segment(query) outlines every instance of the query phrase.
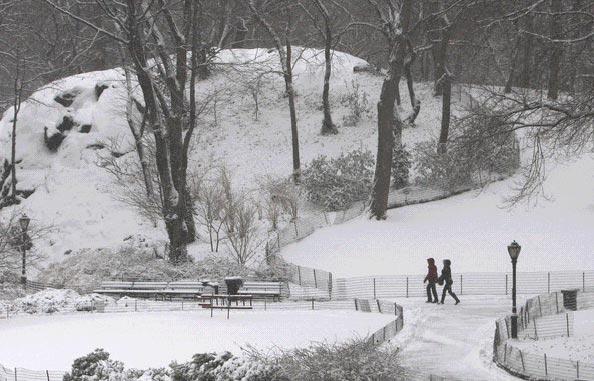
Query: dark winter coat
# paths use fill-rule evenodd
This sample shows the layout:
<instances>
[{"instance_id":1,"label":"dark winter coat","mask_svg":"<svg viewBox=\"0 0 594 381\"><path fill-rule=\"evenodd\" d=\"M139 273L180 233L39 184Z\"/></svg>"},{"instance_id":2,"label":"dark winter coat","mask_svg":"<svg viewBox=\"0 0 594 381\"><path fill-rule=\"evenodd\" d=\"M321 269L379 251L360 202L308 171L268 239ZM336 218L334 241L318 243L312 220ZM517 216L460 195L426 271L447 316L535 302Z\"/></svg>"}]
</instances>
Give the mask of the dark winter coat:
<instances>
[{"instance_id":1,"label":"dark winter coat","mask_svg":"<svg viewBox=\"0 0 594 381\"><path fill-rule=\"evenodd\" d=\"M452 278L450 264L451 264L449 260L445 260L447 261L444 261L444 266L441 272L441 275L438 280L441 284L441 282L445 282L447 286L453 284L453 280Z\"/></svg>"},{"instance_id":2,"label":"dark winter coat","mask_svg":"<svg viewBox=\"0 0 594 381\"><path fill-rule=\"evenodd\" d=\"M424 280L424 282L430 281L428 282L434 283L438 282L438 270L436 264L435 266L435 261L432 257L427 259L428 265L428 272Z\"/></svg>"}]
</instances>

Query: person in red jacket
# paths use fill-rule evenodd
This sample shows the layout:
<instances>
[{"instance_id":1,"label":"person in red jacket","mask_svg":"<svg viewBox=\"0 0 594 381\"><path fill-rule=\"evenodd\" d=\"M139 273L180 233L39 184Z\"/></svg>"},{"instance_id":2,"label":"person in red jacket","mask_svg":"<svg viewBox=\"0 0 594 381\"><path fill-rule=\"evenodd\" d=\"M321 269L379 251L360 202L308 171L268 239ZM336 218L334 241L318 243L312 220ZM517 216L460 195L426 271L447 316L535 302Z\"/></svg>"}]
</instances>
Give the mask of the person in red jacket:
<instances>
[{"instance_id":1,"label":"person in red jacket","mask_svg":"<svg viewBox=\"0 0 594 381\"><path fill-rule=\"evenodd\" d=\"M426 287L427 293L427 303L438 303L438 296L436 288L436 284L438 281L438 272L436 264L434 258L427 258L428 268L428 272L424 280L424 283L428 283Z\"/></svg>"}]
</instances>

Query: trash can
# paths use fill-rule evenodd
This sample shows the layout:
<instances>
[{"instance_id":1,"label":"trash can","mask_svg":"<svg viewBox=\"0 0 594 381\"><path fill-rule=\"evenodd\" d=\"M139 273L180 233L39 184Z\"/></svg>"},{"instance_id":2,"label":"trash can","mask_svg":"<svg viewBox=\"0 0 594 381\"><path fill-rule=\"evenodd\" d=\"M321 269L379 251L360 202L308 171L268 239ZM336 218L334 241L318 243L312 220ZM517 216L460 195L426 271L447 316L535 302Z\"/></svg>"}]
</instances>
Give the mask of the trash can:
<instances>
[{"instance_id":1,"label":"trash can","mask_svg":"<svg viewBox=\"0 0 594 381\"><path fill-rule=\"evenodd\" d=\"M563 296L563 304L565 309L567 310L576 311L577 309L577 294L579 291L579 289L571 289L567 290L561 290L561 292Z\"/></svg>"},{"instance_id":2,"label":"trash can","mask_svg":"<svg viewBox=\"0 0 594 381\"><path fill-rule=\"evenodd\" d=\"M243 281L241 277L228 277L224 279L227 287L227 293L230 295L237 295L240 288L243 284Z\"/></svg>"}]
</instances>

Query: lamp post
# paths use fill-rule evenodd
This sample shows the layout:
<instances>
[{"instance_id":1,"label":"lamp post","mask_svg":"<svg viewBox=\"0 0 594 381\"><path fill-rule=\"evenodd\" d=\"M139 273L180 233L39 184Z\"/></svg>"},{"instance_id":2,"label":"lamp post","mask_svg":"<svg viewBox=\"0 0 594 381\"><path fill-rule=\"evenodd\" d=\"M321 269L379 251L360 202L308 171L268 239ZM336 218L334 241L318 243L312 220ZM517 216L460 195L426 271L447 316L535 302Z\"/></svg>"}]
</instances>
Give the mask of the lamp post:
<instances>
[{"instance_id":1,"label":"lamp post","mask_svg":"<svg viewBox=\"0 0 594 381\"><path fill-rule=\"evenodd\" d=\"M22 262L21 273L21 283L25 286L27 278L26 275L26 264L27 236L27 232L29 225L30 219L25 213L20 217L19 222L21 229L22 234L21 245Z\"/></svg>"},{"instance_id":2,"label":"lamp post","mask_svg":"<svg viewBox=\"0 0 594 381\"><path fill-rule=\"evenodd\" d=\"M511 259L513 271L512 276L512 305L511 328L511 338L517 338L518 326L518 320L516 304L516 268L517 260L521 251L521 247L515 240L507 247L509 255Z\"/></svg>"}]
</instances>

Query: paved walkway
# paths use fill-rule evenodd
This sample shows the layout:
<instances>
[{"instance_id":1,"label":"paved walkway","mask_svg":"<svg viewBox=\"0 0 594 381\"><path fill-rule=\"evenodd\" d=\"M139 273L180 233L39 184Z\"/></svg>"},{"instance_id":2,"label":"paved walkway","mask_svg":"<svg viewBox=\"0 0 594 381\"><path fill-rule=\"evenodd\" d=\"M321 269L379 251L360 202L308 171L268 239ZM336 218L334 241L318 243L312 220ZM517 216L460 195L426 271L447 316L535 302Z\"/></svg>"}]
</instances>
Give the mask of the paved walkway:
<instances>
[{"instance_id":1,"label":"paved walkway","mask_svg":"<svg viewBox=\"0 0 594 381\"><path fill-rule=\"evenodd\" d=\"M454 306L452 298L447 299L445 305L428 304L421 298L399 299L395 300L404 307L404 328L392 342L401 348L400 356L403 366L414 374L424 374L417 379L427 380L429 373L455 380L518 380L496 366L492 361L492 345L496 319L509 312L511 308L511 299L499 296L462 296L460 305ZM521 298L517 303L524 302Z\"/></svg>"}]
</instances>

